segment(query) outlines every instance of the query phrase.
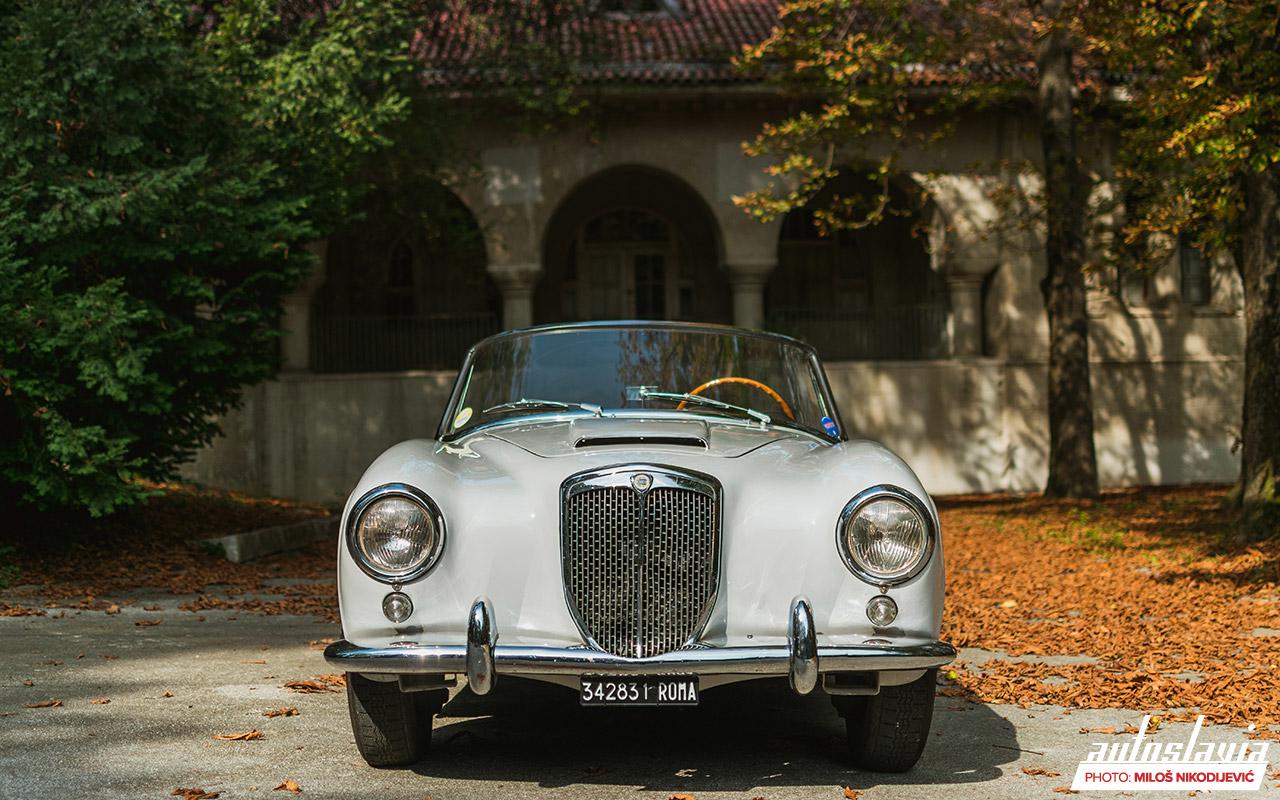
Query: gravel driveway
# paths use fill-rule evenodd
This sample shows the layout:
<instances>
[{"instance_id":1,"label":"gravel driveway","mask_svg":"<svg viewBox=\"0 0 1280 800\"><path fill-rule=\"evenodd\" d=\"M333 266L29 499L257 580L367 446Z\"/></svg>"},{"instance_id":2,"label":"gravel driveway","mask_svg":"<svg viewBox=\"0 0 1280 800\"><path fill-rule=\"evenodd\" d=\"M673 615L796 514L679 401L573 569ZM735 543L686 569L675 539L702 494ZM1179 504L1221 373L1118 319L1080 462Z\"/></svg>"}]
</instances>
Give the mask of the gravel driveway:
<instances>
[{"instance_id":1,"label":"gravel driveway","mask_svg":"<svg viewBox=\"0 0 1280 800\"><path fill-rule=\"evenodd\" d=\"M506 679L484 702L464 691L456 693L437 722L432 756L410 770L375 770L364 765L353 746L342 691L301 695L282 688L285 682L329 673L314 642L339 634L335 626L301 617L178 611L174 595L147 599L136 596L119 614L87 611L0 620L0 798L165 798L176 788L201 788L225 798L290 796L273 789L287 779L298 782L304 798L399 798L662 797L681 792L699 798L841 798L845 785L863 791L863 798L1055 798L1096 735L1082 735L1079 728L1136 723L1140 713L983 705L956 698L938 697L931 743L920 766L906 776L876 776L847 769L840 760L841 723L823 695L796 700L783 683L747 683L706 693L702 708L662 711L581 709L564 689ZM258 729L264 737L255 741L214 741L212 736ZM263 717L264 710L296 706L298 716ZM1059 771L1061 777L1027 776L1022 767ZM1160 735L1184 737L1186 726L1168 726ZM50 698L63 701L61 707L25 708ZM1279 794L1270 780L1259 797Z\"/></svg>"}]
</instances>

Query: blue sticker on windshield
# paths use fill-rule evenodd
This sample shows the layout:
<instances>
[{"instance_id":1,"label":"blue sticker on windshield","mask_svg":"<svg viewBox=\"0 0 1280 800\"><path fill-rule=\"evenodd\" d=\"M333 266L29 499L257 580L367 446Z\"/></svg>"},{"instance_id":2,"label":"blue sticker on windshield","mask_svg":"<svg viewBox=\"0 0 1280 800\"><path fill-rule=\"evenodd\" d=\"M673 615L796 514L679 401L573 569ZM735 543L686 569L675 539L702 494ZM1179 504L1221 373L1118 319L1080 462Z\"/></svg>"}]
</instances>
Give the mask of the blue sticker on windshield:
<instances>
[{"instance_id":1,"label":"blue sticker on windshield","mask_svg":"<svg viewBox=\"0 0 1280 800\"><path fill-rule=\"evenodd\" d=\"M838 426L832 418L824 416L821 420L821 425L830 437L838 439L839 437L839 433Z\"/></svg>"}]
</instances>

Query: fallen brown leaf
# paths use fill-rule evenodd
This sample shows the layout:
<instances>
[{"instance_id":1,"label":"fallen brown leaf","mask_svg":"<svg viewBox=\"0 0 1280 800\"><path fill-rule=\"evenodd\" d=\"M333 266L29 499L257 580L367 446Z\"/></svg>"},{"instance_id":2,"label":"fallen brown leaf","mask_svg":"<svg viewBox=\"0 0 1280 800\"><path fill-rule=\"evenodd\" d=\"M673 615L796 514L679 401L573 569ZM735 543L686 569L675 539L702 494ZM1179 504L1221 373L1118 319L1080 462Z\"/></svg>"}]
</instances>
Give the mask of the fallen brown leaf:
<instances>
[{"instance_id":1,"label":"fallen brown leaf","mask_svg":"<svg viewBox=\"0 0 1280 800\"><path fill-rule=\"evenodd\" d=\"M1077 794L1079 791L1074 790L1067 786L1058 786L1060 787L1055 787L1053 791L1056 793L1065 794Z\"/></svg>"},{"instance_id":2,"label":"fallen brown leaf","mask_svg":"<svg viewBox=\"0 0 1280 800\"><path fill-rule=\"evenodd\" d=\"M166 690L162 695L161 697L164 698L171 698L174 696L172 692Z\"/></svg>"},{"instance_id":3,"label":"fallen brown leaf","mask_svg":"<svg viewBox=\"0 0 1280 800\"><path fill-rule=\"evenodd\" d=\"M1061 773L1040 767L1025 767L1021 769L1023 773L1030 776L1059 777Z\"/></svg>"},{"instance_id":4,"label":"fallen brown leaf","mask_svg":"<svg viewBox=\"0 0 1280 800\"><path fill-rule=\"evenodd\" d=\"M200 788L176 788L172 791L171 796L183 798L181 800L215 800L220 797L220 793L216 792L209 792Z\"/></svg>"},{"instance_id":5,"label":"fallen brown leaf","mask_svg":"<svg viewBox=\"0 0 1280 800\"><path fill-rule=\"evenodd\" d=\"M163 621L159 619L140 619L134 621L134 625L140 627L160 625Z\"/></svg>"},{"instance_id":6,"label":"fallen brown leaf","mask_svg":"<svg viewBox=\"0 0 1280 800\"><path fill-rule=\"evenodd\" d=\"M1104 727L1085 728L1083 727L1078 731L1082 734L1097 733L1114 735L1120 733L1115 726L1106 726Z\"/></svg>"},{"instance_id":7,"label":"fallen brown leaf","mask_svg":"<svg viewBox=\"0 0 1280 800\"><path fill-rule=\"evenodd\" d=\"M312 693L337 692L334 688L316 681L300 680L285 683L284 687L295 693Z\"/></svg>"},{"instance_id":8,"label":"fallen brown leaf","mask_svg":"<svg viewBox=\"0 0 1280 800\"><path fill-rule=\"evenodd\" d=\"M857 800L861 793L860 791L847 787L843 787L843 796L849 800Z\"/></svg>"},{"instance_id":9,"label":"fallen brown leaf","mask_svg":"<svg viewBox=\"0 0 1280 800\"><path fill-rule=\"evenodd\" d=\"M249 731L234 733L215 735L211 738L221 741L244 741L259 740L265 737L260 730L254 729Z\"/></svg>"},{"instance_id":10,"label":"fallen brown leaf","mask_svg":"<svg viewBox=\"0 0 1280 800\"><path fill-rule=\"evenodd\" d=\"M34 703L24 704L24 708L42 708L63 707L63 701L59 699L47 699L49 700L39 701Z\"/></svg>"},{"instance_id":11,"label":"fallen brown leaf","mask_svg":"<svg viewBox=\"0 0 1280 800\"><path fill-rule=\"evenodd\" d=\"M120 607L116 604L111 604L104 610L105 614L112 615L118 615L121 611ZM184 791L194 791L192 790L181 790ZM175 794L176 792L179 790L175 790Z\"/></svg>"},{"instance_id":12,"label":"fallen brown leaf","mask_svg":"<svg viewBox=\"0 0 1280 800\"><path fill-rule=\"evenodd\" d=\"M108 704L112 701L108 698L98 698L90 700L90 704L94 704L103 705Z\"/></svg>"},{"instance_id":13,"label":"fallen brown leaf","mask_svg":"<svg viewBox=\"0 0 1280 800\"><path fill-rule=\"evenodd\" d=\"M29 679L22 680L22 685L25 687L33 687L34 685L33 681Z\"/></svg>"},{"instance_id":14,"label":"fallen brown leaf","mask_svg":"<svg viewBox=\"0 0 1280 800\"><path fill-rule=\"evenodd\" d=\"M697 800L693 795L682 793L671 794L668 800Z\"/></svg>"},{"instance_id":15,"label":"fallen brown leaf","mask_svg":"<svg viewBox=\"0 0 1280 800\"><path fill-rule=\"evenodd\" d=\"M147 605L143 607L145 611L152 612L162 611L162 606L158 605Z\"/></svg>"},{"instance_id":16,"label":"fallen brown leaf","mask_svg":"<svg viewBox=\"0 0 1280 800\"><path fill-rule=\"evenodd\" d=\"M301 793L302 790L299 784L295 781L291 779L286 779L276 786L273 791L287 791L296 794Z\"/></svg>"},{"instance_id":17,"label":"fallen brown leaf","mask_svg":"<svg viewBox=\"0 0 1280 800\"><path fill-rule=\"evenodd\" d=\"M285 716L290 717L299 715L299 710L295 707L283 707L266 711L261 714L265 717L271 718Z\"/></svg>"},{"instance_id":18,"label":"fallen brown leaf","mask_svg":"<svg viewBox=\"0 0 1280 800\"><path fill-rule=\"evenodd\" d=\"M265 660L258 659L254 660L241 660L240 662L241 664L260 665L264 665L267 663Z\"/></svg>"},{"instance_id":19,"label":"fallen brown leaf","mask_svg":"<svg viewBox=\"0 0 1280 800\"><path fill-rule=\"evenodd\" d=\"M338 687L345 687L346 683L345 676L339 675L321 675L309 680L298 680L286 682L283 687L297 693L310 693L333 692L338 691Z\"/></svg>"},{"instance_id":20,"label":"fallen brown leaf","mask_svg":"<svg viewBox=\"0 0 1280 800\"><path fill-rule=\"evenodd\" d=\"M11 605L0 602L0 617L46 616L46 611L42 609L31 608L18 605Z\"/></svg>"}]
</instances>

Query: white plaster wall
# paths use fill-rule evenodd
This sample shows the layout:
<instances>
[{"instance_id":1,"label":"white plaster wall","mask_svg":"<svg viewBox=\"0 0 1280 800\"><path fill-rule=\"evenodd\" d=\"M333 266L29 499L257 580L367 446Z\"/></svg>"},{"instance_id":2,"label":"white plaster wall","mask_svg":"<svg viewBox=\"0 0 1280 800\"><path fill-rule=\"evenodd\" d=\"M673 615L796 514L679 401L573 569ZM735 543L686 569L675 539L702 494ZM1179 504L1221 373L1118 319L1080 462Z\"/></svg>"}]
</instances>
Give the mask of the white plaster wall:
<instances>
[{"instance_id":1,"label":"white plaster wall","mask_svg":"<svg viewBox=\"0 0 1280 800\"><path fill-rule=\"evenodd\" d=\"M1046 473L1045 363L978 359L918 362L846 362L826 365L849 435L879 440L901 454L919 475L929 491L938 494L1039 490ZM452 382L452 372L424 372L389 375L286 376L248 391L243 407L223 420L225 434L184 469L184 477L212 486L325 502L342 501L370 461L385 448L403 439L433 436ZM1103 485L1116 486L1233 481L1239 465L1230 448L1238 432L1241 362L1218 358L1096 362L1092 365L1098 460Z\"/></svg>"}]
</instances>

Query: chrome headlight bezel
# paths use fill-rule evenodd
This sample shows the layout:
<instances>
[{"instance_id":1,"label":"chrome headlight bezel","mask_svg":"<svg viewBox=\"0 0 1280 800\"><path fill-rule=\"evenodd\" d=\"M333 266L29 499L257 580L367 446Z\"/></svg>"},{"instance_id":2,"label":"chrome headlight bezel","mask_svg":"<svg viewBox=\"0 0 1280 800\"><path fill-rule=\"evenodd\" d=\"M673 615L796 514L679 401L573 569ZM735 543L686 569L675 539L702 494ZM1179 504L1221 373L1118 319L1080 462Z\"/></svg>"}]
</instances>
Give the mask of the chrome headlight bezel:
<instances>
[{"instance_id":1,"label":"chrome headlight bezel","mask_svg":"<svg viewBox=\"0 0 1280 800\"><path fill-rule=\"evenodd\" d=\"M920 574L930 562L936 546L937 532L932 516L922 501L914 494L894 485L883 484L870 487L859 493L848 502L839 516L836 527L836 548L849 571L866 583L876 586L891 586L905 583ZM887 576L876 572L858 562L847 545L847 530L862 509L869 504L880 499L888 499L900 502L913 511L920 519L926 533L923 551L917 562L906 572Z\"/></svg>"},{"instance_id":2,"label":"chrome headlight bezel","mask_svg":"<svg viewBox=\"0 0 1280 800\"><path fill-rule=\"evenodd\" d=\"M443 516L435 502L425 493L415 487L399 482L378 486L362 495L353 506L347 520L345 535L348 550L357 566L366 574L379 582L395 585L411 582L428 574L438 564L445 544L446 530ZM365 512L376 502L389 497L401 497L418 505L426 514L436 532L435 541L426 559L418 566L408 572L392 574L384 571L369 560L357 542L358 526Z\"/></svg>"}]
</instances>

